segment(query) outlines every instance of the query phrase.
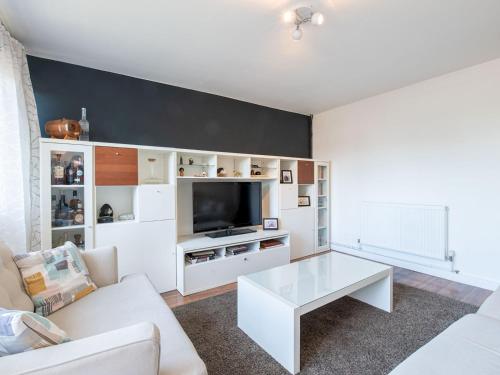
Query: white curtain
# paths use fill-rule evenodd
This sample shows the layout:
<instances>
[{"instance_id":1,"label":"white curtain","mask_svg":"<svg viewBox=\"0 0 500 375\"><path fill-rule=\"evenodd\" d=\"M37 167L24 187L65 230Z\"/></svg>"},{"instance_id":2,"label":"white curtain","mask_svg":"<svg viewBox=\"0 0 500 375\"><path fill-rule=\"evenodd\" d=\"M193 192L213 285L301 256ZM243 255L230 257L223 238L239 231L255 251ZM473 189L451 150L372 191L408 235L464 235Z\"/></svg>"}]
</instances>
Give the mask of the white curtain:
<instances>
[{"instance_id":1,"label":"white curtain","mask_svg":"<svg viewBox=\"0 0 500 375\"><path fill-rule=\"evenodd\" d=\"M0 23L0 238L16 252L40 249L39 182L39 145L40 131L34 97L24 47L10 36L4 25Z\"/></svg>"}]
</instances>

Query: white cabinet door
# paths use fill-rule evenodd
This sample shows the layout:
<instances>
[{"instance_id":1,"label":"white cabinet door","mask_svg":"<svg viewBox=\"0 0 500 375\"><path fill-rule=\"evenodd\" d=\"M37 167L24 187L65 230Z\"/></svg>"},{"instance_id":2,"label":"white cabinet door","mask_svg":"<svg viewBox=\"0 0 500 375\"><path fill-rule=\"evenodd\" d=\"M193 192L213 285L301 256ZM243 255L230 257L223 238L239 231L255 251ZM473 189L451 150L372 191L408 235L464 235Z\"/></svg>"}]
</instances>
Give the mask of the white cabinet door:
<instances>
[{"instance_id":1,"label":"white cabinet door","mask_svg":"<svg viewBox=\"0 0 500 375\"><path fill-rule=\"evenodd\" d=\"M283 247L277 247L264 250L254 253L250 253L245 255L241 255L245 260L245 267L243 275L252 273L267 269L268 269L287 264L290 262L290 254L288 245L284 245Z\"/></svg>"},{"instance_id":2,"label":"white cabinet door","mask_svg":"<svg viewBox=\"0 0 500 375\"><path fill-rule=\"evenodd\" d=\"M289 209L296 209L298 206L298 185L294 184L280 184L280 209L284 210Z\"/></svg>"},{"instance_id":3,"label":"white cabinet door","mask_svg":"<svg viewBox=\"0 0 500 375\"><path fill-rule=\"evenodd\" d=\"M129 222L105 224L97 224L96 229L96 246L112 245L117 247L118 253L118 267L119 277L129 274L145 272L159 293L176 289L176 270L175 259L176 237L174 220L147 222Z\"/></svg>"},{"instance_id":4,"label":"white cabinet door","mask_svg":"<svg viewBox=\"0 0 500 375\"><path fill-rule=\"evenodd\" d=\"M313 254L315 247L315 211L314 207L301 207L301 208L286 210L281 210L281 228L290 231L291 253L291 259L295 259Z\"/></svg>"},{"instance_id":5,"label":"white cabinet door","mask_svg":"<svg viewBox=\"0 0 500 375\"><path fill-rule=\"evenodd\" d=\"M136 212L138 221L142 222L175 219L175 189L173 185L161 184L163 185L140 185L137 187Z\"/></svg>"},{"instance_id":6,"label":"white cabinet door","mask_svg":"<svg viewBox=\"0 0 500 375\"><path fill-rule=\"evenodd\" d=\"M203 263L195 264L186 266L184 270L184 287L181 291L182 295L186 295L234 282L235 282L238 275L244 274L245 264L243 255L237 255L239 256L229 257L219 261L210 261Z\"/></svg>"},{"instance_id":7,"label":"white cabinet door","mask_svg":"<svg viewBox=\"0 0 500 375\"><path fill-rule=\"evenodd\" d=\"M65 144L55 141L44 140L40 145L40 213L41 249L49 249L60 245L65 241L76 242L75 234L79 236L84 242L86 250L94 248L94 224L93 211L94 205L93 194L94 190L93 177L93 157L92 146L85 145ZM84 224L71 223L71 215L63 220L65 226L60 225L61 221L55 219L52 204L52 197L56 203L64 196L67 205L73 197L73 193L77 193L77 197L83 204ZM64 182L59 184L53 181L52 164L58 157L66 167L76 158L83 163L83 177L83 182L74 180L70 184L67 180L67 176L64 172Z\"/></svg>"}]
</instances>

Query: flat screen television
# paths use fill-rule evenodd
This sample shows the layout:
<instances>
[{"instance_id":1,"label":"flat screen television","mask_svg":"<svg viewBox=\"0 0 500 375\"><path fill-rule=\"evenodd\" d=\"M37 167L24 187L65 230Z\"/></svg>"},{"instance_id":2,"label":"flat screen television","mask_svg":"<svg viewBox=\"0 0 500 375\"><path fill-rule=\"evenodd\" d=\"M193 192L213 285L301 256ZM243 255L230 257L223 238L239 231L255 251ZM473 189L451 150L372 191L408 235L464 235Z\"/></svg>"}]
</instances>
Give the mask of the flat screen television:
<instances>
[{"instance_id":1,"label":"flat screen television","mask_svg":"<svg viewBox=\"0 0 500 375\"><path fill-rule=\"evenodd\" d=\"M195 233L241 227L259 225L262 223L262 201L261 197L262 191L261 182L194 182L192 186L193 188L193 232Z\"/></svg>"}]
</instances>

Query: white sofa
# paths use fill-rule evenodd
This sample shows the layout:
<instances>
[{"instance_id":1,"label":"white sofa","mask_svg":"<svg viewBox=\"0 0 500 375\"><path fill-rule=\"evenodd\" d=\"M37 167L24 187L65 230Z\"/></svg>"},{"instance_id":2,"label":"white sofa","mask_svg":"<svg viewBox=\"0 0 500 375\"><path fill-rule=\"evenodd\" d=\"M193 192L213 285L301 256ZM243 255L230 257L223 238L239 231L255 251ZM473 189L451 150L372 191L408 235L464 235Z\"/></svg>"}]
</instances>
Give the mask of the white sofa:
<instances>
[{"instance_id":1,"label":"white sofa","mask_svg":"<svg viewBox=\"0 0 500 375\"><path fill-rule=\"evenodd\" d=\"M207 375L206 368L189 339L171 311L149 281L145 275L128 275L118 282L117 273L116 248L108 247L83 252L91 277L100 289L58 311L48 317L71 337L72 341L67 343L3 357L0 358L0 375L23 374L46 375L50 374L95 375L154 375L158 374L195 375ZM0 242L0 306L5 308L33 311L33 305L30 299L25 293L21 278L9 249Z\"/></svg>"},{"instance_id":2,"label":"white sofa","mask_svg":"<svg viewBox=\"0 0 500 375\"><path fill-rule=\"evenodd\" d=\"M469 314L454 323L444 331L414 353L392 371L390 375L442 375L446 374L463 375L467 374L490 375L500 375L500 289L497 289L482 305L476 314Z\"/></svg>"}]
</instances>

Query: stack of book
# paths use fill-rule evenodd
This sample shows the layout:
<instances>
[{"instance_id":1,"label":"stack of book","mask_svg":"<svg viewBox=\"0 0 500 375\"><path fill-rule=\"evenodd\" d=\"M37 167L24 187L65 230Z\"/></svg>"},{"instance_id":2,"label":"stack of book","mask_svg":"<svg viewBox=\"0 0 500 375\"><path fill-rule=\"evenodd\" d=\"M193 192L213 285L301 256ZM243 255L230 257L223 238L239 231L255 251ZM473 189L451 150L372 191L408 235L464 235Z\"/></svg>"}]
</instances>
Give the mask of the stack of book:
<instances>
[{"instance_id":1,"label":"stack of book","mask_svg":"<svg viewBox=\"0 0 500 375\"><path fill-rule=\"evenodd\" d=\"M216 255L215 250L208 250L204 251L200 251L192 253L189 253L185 255L185 259L188 263L193 264L204 262L215 259Z\"/></svg>"},{"instance_id":2,"label":"stack of book","mask_svg":"<svg viewBox=\"0 0 500 375\"><path fill-rule=\"evenodd\" d=\"M234 245L236 246L231 246L226 248L226 254L229 255L236 255L247 252L249 250L247 245Z\"/></svg>"},{"instance_id":3,"label":"stack of book","mask_svg":"<svg viewBox=\"0 0 500 375\"><path fill-rule=\"evenodd\" d=\"M270 239L268 240L264 240L260 242L260 248L262 249L266 249L283 245L283 243L278 240L274 239Z\"/></svg>"}]
</instances>

